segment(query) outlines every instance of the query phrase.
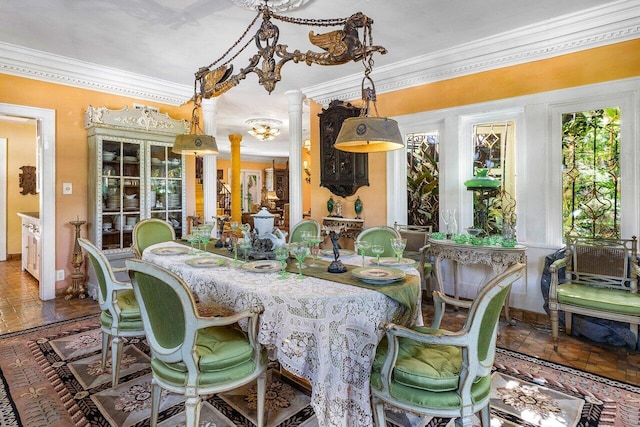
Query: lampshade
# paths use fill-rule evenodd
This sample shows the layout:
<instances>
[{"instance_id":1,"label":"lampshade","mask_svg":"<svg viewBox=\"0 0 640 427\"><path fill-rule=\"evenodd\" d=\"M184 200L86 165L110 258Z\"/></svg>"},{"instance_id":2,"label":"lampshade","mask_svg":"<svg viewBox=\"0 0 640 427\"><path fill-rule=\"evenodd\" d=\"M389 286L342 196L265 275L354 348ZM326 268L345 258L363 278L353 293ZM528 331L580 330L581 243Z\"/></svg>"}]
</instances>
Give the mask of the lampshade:
<instances>
[{"instance_id":1,"label":"lampshade","mask_svg":"<svg viewBox=\"0 0 640 427\"><path fill-rule=\"evenodd\" d=\"M358 153L383 152L399 149L404 147L403 140L397 122L392 119L381 117L359 117L347 118L343 123L333 147L342 151Z\"/></svg>"},{"instance_id":2,"label":"lampshade","mask_svg":"<svg viewBox=\"0 0 640 427\"><path fill-rule=\"evenodd\" d=\"M183 134L176 137L172 150L173 153L180 154L209 155L207 154L218 154L219 152L215 138L209 135L191 134Z\"/></svg>"},{"instance_id":3,"label":"lampshade","mask_svg":"<svg viewBox=\"0 0 640 427\"><path fill-rule=\"evenodd\" d=\"M268 191L267 196L267 200L272 201L278 201L279 199L275 191Z\"/></svg>"}]
</instances>

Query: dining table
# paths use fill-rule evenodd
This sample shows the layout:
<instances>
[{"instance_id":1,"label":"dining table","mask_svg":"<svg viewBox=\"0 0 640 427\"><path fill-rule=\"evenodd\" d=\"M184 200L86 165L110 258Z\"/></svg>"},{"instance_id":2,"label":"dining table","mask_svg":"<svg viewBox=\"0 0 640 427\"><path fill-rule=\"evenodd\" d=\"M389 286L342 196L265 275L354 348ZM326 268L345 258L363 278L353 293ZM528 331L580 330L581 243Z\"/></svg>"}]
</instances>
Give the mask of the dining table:
<instances>
[{"instance_id":1,"label":"dining table","mask_svg":"<svg viewBox=\"0 0 640 427\"><path fill-rule=\"evenodd\" d=\"M311 387L311 403L320 426L372 426L373 422L370 398L370 373L377 346L384 334L379 325L390 322L411 326L423 324L421 305L419 273L414 263L400 263L390 270L403 278L381 285L375 282L361 280L353 274L362 273L363 258L352 251L341 250L339 259L348 269L343 273L328 273L327 267L334 258L333 251L322 251L315 264L302 269L302 276L298 275L295 260L289 260L286 277L274 269L253 268L257 262L234 261L232 253L209 244L205 250L198 250L179 240L152 245L143 252L142 259L163 267L180 276L203 304L210 302L239 312L253 305L261 305L264 309L259 322L259 342L269 349L270 358L277 359L281 367L293 374L308 381ZM364 257L365 271L382 266L374 258ZM210 258L201 263L192 260ZM309 257L304 264L312 264Z\"/></svg>"}]
</instances>

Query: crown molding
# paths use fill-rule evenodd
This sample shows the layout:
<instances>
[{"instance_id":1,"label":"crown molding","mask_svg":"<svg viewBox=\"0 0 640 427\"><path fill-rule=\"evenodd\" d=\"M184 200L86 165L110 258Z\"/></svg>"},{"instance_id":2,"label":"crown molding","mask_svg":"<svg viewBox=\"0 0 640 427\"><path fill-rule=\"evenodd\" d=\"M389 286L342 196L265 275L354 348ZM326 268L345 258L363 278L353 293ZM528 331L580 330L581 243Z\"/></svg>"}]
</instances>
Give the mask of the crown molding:
<instances>
[{"instance_id":1,"label":"crown molding","mask_svg":"<svg viewBox=\"0 0 640 427\"><path fill-rule=\"evenodd\" d=\"M6 43L0 42L0 73L14 75L69 86L124 96L142 100L153 101L170 105L180 105L189 100L193 94L193 88L188 85L182 85L142 75L61 56Z\"/></svg>"},{"instance_id":2,"label":"crown molding","mask_svg":"<svg viewBox=\"0 0 640 427\"><path fill-rule=\"evenodd\" d=\"M375 76L376 90L378 94L496 69L544 59L602 46L626 41L640 37L640 0L622 0L601 6L562 16L440 51L412 58L384 66L377 67L372 74ZM361 95L361 73L301 89L303 93L309 98L325 106L335 99L346 100L360 99Z\"/></svg>"},{"instance_id":3,"label":"crown molding","mask_svg":"<svg viewBox=\"0 0 640 427\"><path fill-rule=\"evenodd\" d=\"M566 15L444 50L383 66L376 67L373 73L376 83L376 90L379 94L476 73L543 59L633 39L640 37L640 0L621 0L572 14ZM13 75L170 105L180 105L189 100L193 93L193 87L69 58L6 43L0 42L0 73ZM326 106L333 99L349 100L361 98L361 73L301 89L306 97Z\"/></svg>"}]
</instances>

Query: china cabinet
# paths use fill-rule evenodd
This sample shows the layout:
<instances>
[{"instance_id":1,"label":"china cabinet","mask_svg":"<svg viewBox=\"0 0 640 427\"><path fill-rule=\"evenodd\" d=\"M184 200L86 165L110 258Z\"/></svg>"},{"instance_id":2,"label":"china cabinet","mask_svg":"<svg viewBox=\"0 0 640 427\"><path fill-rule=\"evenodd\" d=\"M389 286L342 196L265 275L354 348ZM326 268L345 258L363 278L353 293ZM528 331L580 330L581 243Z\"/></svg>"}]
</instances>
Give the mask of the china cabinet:
<instances>
[{"instance_id":1,"label":"china cabinet","mask_svg":"<svg viewBox=\"0 0 640 427\"><path fill-rule=\"evenodd\" d=\"M173 225L177 237L181 237L186 227L187 218L185 210L186 194L183 156L172 153L171 149L176 135L188 132L190 126L186 120L176 120L147 108L135 109L110 110L105 107L95 108L90 105L85 114L85 127L88 133L89 153L88 231L90 239L111 259L131 257L132 229L138 221L148 218L164 219Z\"/></svg>"}]
</instances>

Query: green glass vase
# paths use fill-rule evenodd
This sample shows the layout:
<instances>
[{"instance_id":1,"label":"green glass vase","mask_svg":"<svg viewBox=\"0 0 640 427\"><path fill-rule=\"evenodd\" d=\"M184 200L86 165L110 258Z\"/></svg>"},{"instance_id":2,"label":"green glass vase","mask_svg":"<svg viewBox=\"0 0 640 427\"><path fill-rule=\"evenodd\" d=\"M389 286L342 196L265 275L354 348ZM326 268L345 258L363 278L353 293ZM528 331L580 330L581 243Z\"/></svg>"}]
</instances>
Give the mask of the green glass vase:
<instances>
[{"instance_id":1,"label":"green glass vase","mask_svg":"<svg viewBox=\"0 0 640 427\"><path fill-rule=\"evenodd\" d=\"M329 216L331 216L333 212L334 208L334 201L332 197L331 196L327 202L327 209L329 213Z\"/></svg>"},{"instance_id":2,"label":"green glass vase","mask_svg":"<svg viewBox=\"0 0 640 427\"><path fill-rule=\"evenodd\" d=\"M360 219L360 215L363 209L363 204L361 200L358 196L355 202L354 203L354 209L356 214L356 218L359 219Z\"/></svg>"}]
</instances>

